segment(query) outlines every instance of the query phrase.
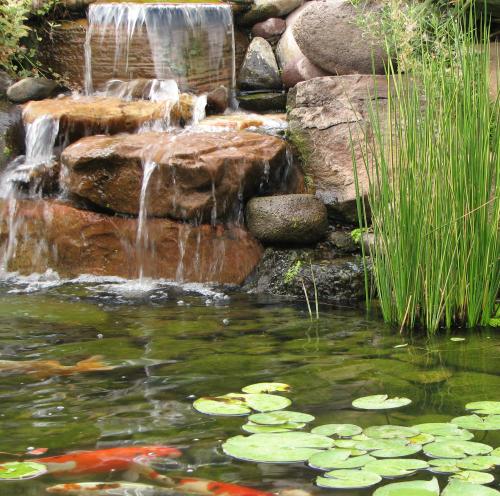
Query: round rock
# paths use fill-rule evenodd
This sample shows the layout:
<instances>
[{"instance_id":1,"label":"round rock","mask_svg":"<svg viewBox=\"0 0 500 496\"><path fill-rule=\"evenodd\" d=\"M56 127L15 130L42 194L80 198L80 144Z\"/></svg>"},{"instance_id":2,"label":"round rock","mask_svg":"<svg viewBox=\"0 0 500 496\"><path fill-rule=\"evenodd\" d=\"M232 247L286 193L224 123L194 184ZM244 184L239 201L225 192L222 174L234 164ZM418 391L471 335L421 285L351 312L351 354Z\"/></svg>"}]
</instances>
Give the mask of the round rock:
<instances>
[{"instance_id":1,"label":"round rock","mask_svg":"<svg viewBox=\"0 0 500 496\"><path fill-rule=\"evenodd\" d=\"M23 103L32 100L41 100L50 97L54 92L57 87L57 83L55 81L44 78L29 77L22 79L9 87L7 90L7 96L9 100L15 103Z\"/></svg>"},{"instance_id":2,"label":"round rock","mask_svg":"<svg viewBox=\"0 0 500 496\"><path fill-rule=\"evenodd\" d=\"M255 37L261 37L265 39L272 39L279 36L285 31L286 27L286 21L282 19L278 18L272 18L265 21L258 23L252 27L252 35Z\"/></svg>"},{"instance_id":3,"label":"round rock","mask_svg":"<svg viewBox=\"0 0 500 496\"><path fill-rule=\"evenodd\" d=\"M246 217L247 225L252 234L263 243L280 245L284 244L303 245L314 244L325 236L328 225L326 208L321 201L309 194L296 194L254 198L247 204Z\"/></svg>"},{"instance_id":4,"label":"round rock","mask_svg":"<svg viewBox=\"0 0 500 496\"><path fill-rule=\"evenodd\" d=\"M250 26L266 20L270 18L281 17L286 15L301 6L302 0L254 0L253 4L250 10L237 19L238 23L243 26Z\"/></svg>"}]
</instances>

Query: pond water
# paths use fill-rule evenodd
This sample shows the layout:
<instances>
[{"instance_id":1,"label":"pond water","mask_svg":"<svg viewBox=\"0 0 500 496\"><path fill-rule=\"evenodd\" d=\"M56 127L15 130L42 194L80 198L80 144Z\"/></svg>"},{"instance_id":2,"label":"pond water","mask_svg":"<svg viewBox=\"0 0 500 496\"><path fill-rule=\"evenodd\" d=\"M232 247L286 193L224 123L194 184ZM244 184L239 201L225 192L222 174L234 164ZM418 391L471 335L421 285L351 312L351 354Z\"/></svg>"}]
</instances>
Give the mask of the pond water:
<instances>
[{"instance_id":1,"label":"pond water","mask_svg":"<svg viewBox=\"0 0 500 496\"><path fill-rule=\"evenodd\" d=\"M208 417L191 409L194 397L240 391L246 385L267 380L289 383L293 389L286 395L294 402L291 408L317 416L313 426L328 423L353 423L364 427L389 423L405 425L434 421L446 421L464 414L465 402L498 399L500 338L493 330L454 331L466 340L453 342L446 333L433 340L402 335L384 325L377 316L368 316L363 309L323 307L320 320L311 322L302 304L242 295L211 292L185 294L171 287L159 287L138 296L133 285L84 283L57 285L33 292L33 285L4 285L0 290L0 360L58 360L68 366L94 355L101 355L106 363L116 367L112 370L42 378L29 374L0 373L0 452L24 453L28 447L46 447L50 456L68 451L138 444L165 444L178 447L185 453L175 464L168 462L158 468L165 474L182 474L235 483L270 491L286 488L301 488L314 493L353 496L372 494L373 490L322 490L312 486L317 473L301 464L291 465L260 464L236 461L221 453L221 441L240 433L245 418ZM120 473L74 478L48 477L1 484L0 494L12 496L37 496L46 494L46 488L62 481L122 480ZM413 404L388 414L356 411L350 404L357 397L381 393L412 398ZM499 447L500 431L476 435L476 439ZM431 474L423 471L413 478L430 480ZM6 455L1 455L5 461L15 459ZM393 348L408 342L407 347Z\"/></svg>"}]
</instances>

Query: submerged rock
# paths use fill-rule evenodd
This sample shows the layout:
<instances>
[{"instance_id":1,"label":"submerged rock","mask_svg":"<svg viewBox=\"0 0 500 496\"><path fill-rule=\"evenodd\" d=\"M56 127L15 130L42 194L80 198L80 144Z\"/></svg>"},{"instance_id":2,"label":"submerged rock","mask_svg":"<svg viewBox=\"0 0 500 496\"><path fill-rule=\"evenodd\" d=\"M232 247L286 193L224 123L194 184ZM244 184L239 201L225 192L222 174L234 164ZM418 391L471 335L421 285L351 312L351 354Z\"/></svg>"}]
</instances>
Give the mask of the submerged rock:
<instances>
[{"instance_id":1,"label":"submerged rock","mask_svg":"<svg viewBox=\"0 0 500 496\"><path fill-rule=\"evenodd\" d=\"M325 206L316 198L312 195L306 194L298 194L294 195L280 195L268 197L260 197L254 198L247 204L246 215L247 225L251 233L263 243L282 245L288 244L297 245L310 245L320 240L325 236L328 226L327 212Z\"/></svg>"},{"instance_id":2,"label":"submerged rock","mask_svg":"<svg viewBox=\"0 0 500 496\"><path fill-rule=\"evenodd\" d=\"M144 276L191 282L211 282L239 284L248 276L260 259L262 251L259 243L242 228L212 227L208 225L193 226L164 219L150 219L147 223L149 238L148 248L142 253L137 248L136 240L138 224L138 219L118 217L77 209L61 203L49 201L26 201L17 202L16 217L21 227L16 233L9 233L7 203L1 203L0 241L4 250L10 234L16 237L16 252L8 264L9 270L18 271L22 274L42 273L51 268L63 277L73 277L83 274L137 278L142 259Z\"/></svg>"},{"instance_id":3,"label":"submerged rock","mask_svg":"<svg viewBox=\"0 0 500 496\"><path fill-rule=\"evenodd\" d=\"M66 148L61 157L63 167L62 182L68 191L103 208L116 212L135 215L139 213L144 164L149 163L156 164L149 180L145 206L149 215L186 220L211 221L231 218L236 220L241 216L244 201L259 192L280 187L286 165L286 143L278 138L250 132L186 133L175 134L150 132L132 135L98 136L85 138Z\"/></svg>"},{"instance_id":4,"label":"submerged rock","mask_svg":"<svg viewBox=\"0 0 500 496\"><path fill-rule=\"evenodd\" d=\"M57 83L55 81L44 78L33 77L29 77L20 80L12 85L7 89L7 96L9 100L15 103L23 103L32 100L41 100L50 97L58 87Z\"/></svg>"}]
</instances>

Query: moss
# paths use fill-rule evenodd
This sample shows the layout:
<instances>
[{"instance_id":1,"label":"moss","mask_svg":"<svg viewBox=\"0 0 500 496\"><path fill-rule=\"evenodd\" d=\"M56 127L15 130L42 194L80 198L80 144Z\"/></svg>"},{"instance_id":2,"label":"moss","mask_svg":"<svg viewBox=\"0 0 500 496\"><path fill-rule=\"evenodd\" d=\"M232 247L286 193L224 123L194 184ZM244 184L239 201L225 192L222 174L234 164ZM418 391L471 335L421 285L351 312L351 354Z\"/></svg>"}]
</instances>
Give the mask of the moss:
<instances>
[{"instance_id":1,"label":"moss","mask_svg":"<svg viewBox=\"0 0 500 496\"><path fill-rule=\"evenodd\" d=\"M310 161L312 152L310 144L304 132L304 131L289 126L286 136L287 139L291 145L294 153L299 159L301 168L304 175L304 182L307 192L311 192L314 188L314 183L310 169Z\"/></svg>"}]
</instances>

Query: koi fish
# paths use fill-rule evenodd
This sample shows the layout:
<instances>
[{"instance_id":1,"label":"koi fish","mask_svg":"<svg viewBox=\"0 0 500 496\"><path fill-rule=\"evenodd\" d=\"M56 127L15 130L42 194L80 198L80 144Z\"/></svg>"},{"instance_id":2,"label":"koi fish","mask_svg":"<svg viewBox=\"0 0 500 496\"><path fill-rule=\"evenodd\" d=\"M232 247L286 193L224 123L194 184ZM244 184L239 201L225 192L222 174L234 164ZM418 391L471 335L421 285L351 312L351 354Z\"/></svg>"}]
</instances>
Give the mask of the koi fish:
<instances>
[{"instance_id":1,"label":"koi fish","mask_svg":"<svg viewBox=\"0 0 500 496\"><path fill-rule=\"evenodd\" d=\"M172 489L137 483L119 482L89 482L87 483L72 483L55 485L46 489L46 493L73 496L176 496Z\"/></svg>"},{"instance_id":2,"label":"koi fish","mask_svg":"<svg viewBox=\"0 0 500 496\"><path fill-rule=\"evenodd\" d=\"M116 367L108 365L101 361L102 356L92 356L90 358L80 361L76 365L70 366L62 365L59 361L55 360L12 361L8 360L0 360L0 374L4 373L9 374L32 374L38 378L42 379L53 376L66 376L84 372L105 371L114 369Z\"/></svg>"},{"instance_id":3,"label":"koi fish","mask_svg":"<svg viewBox=\"0 0 500 496\"><path fill-rule=\"evenodd\" d=\"M207 496L276 496L272 493L234 484L194 478L182 478L174 486L177 491L185 493L196 494Z\"/></svg>"}]
</instances>

